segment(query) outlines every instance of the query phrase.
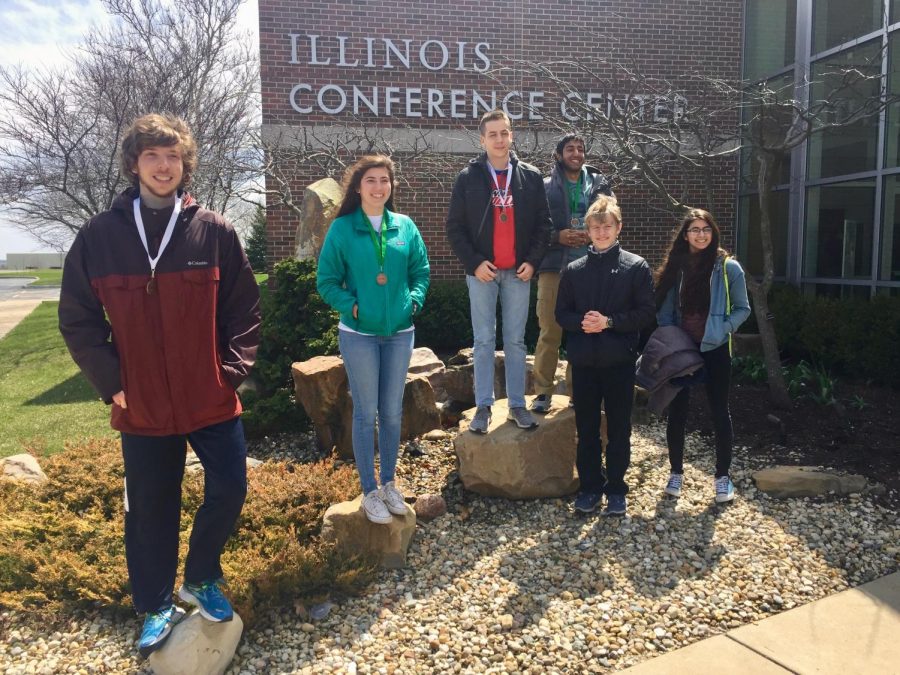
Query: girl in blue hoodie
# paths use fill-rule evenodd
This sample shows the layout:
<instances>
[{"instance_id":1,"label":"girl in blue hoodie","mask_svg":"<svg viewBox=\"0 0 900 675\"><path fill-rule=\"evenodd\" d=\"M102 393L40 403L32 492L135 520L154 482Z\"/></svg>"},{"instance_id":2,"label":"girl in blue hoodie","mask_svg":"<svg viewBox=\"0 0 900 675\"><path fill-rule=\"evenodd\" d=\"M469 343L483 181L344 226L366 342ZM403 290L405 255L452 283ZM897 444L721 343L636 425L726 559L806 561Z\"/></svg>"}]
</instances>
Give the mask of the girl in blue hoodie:
<instances>
[{"instance_id":1,"label":"girl in blue hoodie","mask_svg":"<svg viewBox=\"0 0 900 675\"><path fill-rule=\"evenodd\" d=\"M339 344L349 382L353 404L352 444L363 493L362 508L370 521L383 524L391 521L392 515L405 515L408 509L403 496L394 483L401 428L403 393L414 341L413 319L421 311L429 283L430 268L423 239L411 218L393 211L393 191L395 186L394 165L389 156L371 155L362 158L347 170L344 181L344 196L336 218L329 227L320 255L317 274L317 288L323 299L340 313ZM376 418L377 422L381 488L376 481L374 462Z\"/></svg>"},{"instance_id":2,"label":"girl in blue hoodie","mask_svg":"<svg viewBox=\"0 0 900 675\"><path fill-rule=\"evenodd\" d=\"M745 277L741 265L720 246L720 231L712 215L703 209L691 209L686 213L656 274L657 323L661 326L678 325L688 333L698 345L705 365L706 378L705 387L715 429L716 463L714 487L716 502L727 502L734 499L734 487L729 475L732 453L733 433L728 400L730 388L731 364L731 336L750 314ZM667 442L671 473L664 492L675 497L680 496L683 482L683 457L685 430L691 387L683 387L670 405L667 428Z\"/></svg>"}]
</instances>

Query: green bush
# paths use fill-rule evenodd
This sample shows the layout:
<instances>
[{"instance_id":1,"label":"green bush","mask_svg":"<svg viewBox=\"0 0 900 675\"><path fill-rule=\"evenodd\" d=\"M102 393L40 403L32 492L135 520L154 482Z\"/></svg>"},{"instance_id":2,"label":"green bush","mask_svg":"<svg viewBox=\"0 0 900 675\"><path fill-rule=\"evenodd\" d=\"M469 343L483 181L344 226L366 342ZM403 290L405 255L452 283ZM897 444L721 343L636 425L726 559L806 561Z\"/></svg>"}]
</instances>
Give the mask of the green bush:
<instances>
[{"instance_id":1,"label":"green bush","mask_svg":"<svg viewBox=\"0 0 900 675\"><path fill-rule=\"evenodd\" d=\"M473 341L468 291L465 280L436 280L431 282L422 313L415 320L417 346L427 347L440 354L453 353L463 348L472 347ZM536 310L537 284L535 280L531 285L531 293L525 337L526 346L531 352L535 348L539 332ZM502 346L502 331L501 308L498 301L497 344L499 350Z\"/></svg>"},{"instance_id":2,"label":"green bush","mask_svg":"<svg viewBox=\"0 0 900 675\"><path fill-rule=\"evenodd\" d=\"M130 612L130 600L124 551L122 502L123 470L119 443L113 440L93 440L41 461L49 481L36 487L2 480L0 488L0 607L49 614L97 603ZM329 461L299 466L284 462L269 462L248 472L248 499L222 559L228 594L244 621L250 623L263 609L292 603L296 599L311 601L358 592L372 579L376 568L373 560L344 555L320 539L321 518L329 505L352 498L359 491L355 469L348 464L334 469ZM185 474L179 557L183 565L193 518L203 498L203 474Z\"/></svg>"},{"instance_id":3,"label":"green bush","mask_svg":"<svg viewBox=\"0 0 900 675\"><path fill-rule=\"evenodd\" d=\"M303 361L316 356L338 353L337 331L338 315L320 297L316 289L316 263L312 260L299 260L289 259L276 264L270 279L272 287L266 295L262 308L261 340L255 374L265 393L270 393L285 387L292 389L291 374L291 364L296 361Z\"/></svg>"},{"instance_id":4,"label":"green bush","mask_svg":"<svg viewBox=\"0 0 900 675\"><path fill-rule=\"evenodd\" d=\"M897 345L900 340L900 297L878 296L872 299L819 297L800 293L795 287L781 286L773 290L770 300L770 309L774 315L776 332L783 357L797 361L805 359L826 369L853 378L871 380L896 387L900 386L900 359L896 358Z\"/></svg>"},{"instance_id":5,"label":"green bush","mask_svg":"<svg viewBox=\"0 0 900 675\"><path fill-rule=\"evenodd\" d=\"M244 410L242 420L246 435L250 438L257 438L275 433L296 433L306 431L310 425L310 421L302 407L296 403L293 392L287 388L281 388L265 398L252 391L248 391L241 394L241 399Z\"/></svg>"}]
</instances>

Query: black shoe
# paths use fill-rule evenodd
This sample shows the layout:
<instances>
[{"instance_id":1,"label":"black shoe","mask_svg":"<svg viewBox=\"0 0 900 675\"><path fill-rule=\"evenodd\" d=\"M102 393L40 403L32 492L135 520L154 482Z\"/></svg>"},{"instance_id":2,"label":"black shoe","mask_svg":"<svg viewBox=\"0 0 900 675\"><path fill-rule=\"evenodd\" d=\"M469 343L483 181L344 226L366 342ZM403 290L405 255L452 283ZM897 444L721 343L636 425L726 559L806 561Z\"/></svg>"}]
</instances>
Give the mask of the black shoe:
<instances>
[{"instance_id":1,"label":"black shoe","mask_svg":"<svg viewBox=\"0 0 900 675\"><path fill-rule=\"evenodd\" d=\"M602 496L601 494L586 492L579 492L574 503L574 509L579 512L584 513L590 513L595 511L601 500Z\"/></svg>"}]
</instances>

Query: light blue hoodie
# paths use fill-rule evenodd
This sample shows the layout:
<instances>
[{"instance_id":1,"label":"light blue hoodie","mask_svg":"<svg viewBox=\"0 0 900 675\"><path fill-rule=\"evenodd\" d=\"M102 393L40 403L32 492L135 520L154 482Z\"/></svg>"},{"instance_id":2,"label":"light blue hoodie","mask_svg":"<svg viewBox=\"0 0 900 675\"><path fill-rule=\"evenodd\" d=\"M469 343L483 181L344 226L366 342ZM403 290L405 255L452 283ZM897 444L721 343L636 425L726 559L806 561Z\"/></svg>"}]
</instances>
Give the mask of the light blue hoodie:
<instances>
[{"instance_id":1,"label":"light blue hoodie","mask_svg":"<svg viewBox=\"0 0 900 675\"><path fill-rule=\"evenodd\" d=\"M744 272L740 264L733 258L720 256L714 265L710 280L710 309L700 347L701 352L711 351L728 341L729 337L751 315ZM680 292L683 274L680 274L677 284L670 289L657 313L658 326L680 325L681 321ZM728 280L728 293L726 294L725 277L723 273L723 260ZM726 308L726 295L730 295L731 308Z\"/></svg>"}]
</instances>

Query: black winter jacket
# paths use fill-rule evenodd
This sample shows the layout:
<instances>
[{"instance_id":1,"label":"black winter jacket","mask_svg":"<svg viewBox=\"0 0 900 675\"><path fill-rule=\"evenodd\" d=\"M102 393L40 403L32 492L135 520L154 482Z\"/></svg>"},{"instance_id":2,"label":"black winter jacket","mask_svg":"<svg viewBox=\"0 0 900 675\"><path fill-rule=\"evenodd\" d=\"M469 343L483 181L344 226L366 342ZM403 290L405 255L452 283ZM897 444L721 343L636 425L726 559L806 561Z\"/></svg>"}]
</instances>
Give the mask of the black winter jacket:
<instances>
[{"instance_id":1,"label":"black winter jacket","mask_svg":"<svg viewBox=\"0 0 900 675\"><path fill-rule=\"evenodd\" d=\"M639 256L623 250L617 245L600 255L591 250L587 255L569 264L561 277L555 313L556 321L567 333L567 356L571 365L602 368L636 362L640 330L653 322L655 315L655 302L651 271L646 261ZM581 326L584 315L592 309L613 319L613 328L590 334L584 333Z\"/></svg>"},{"instance_id":2,"label":"black winter jacket","mask_svg":"<svg viewBox=\"0 0 900 675\"><path fill-rule=\"evenodd\" d=\"M565 255L578 250L559 244L559 232L570 227L571 214L564 170L558 161L552 170L550 176L544 179L553 228L551 232L550 246L541 263L540 271L561 272L575 256ZM612 197L612 192L609 180L600 170L592 166L584 165L585 169L592 178L593 184L587 201L588 207L602 194Z\"/></svg>"},{"instance_id":3,"label":"black winter jacket","mask_svg":"<svg viewBox=\"0 0 900 675\"><path fill-rule=\"evenodd\" d=\"M458 175L454 184L446 224L447 237L451 247L469 275L485 260L493 261L493 217L490 206L493 183L487 164L487 154L483 154L472 160ZM536 168L519 160L513 155L511 159L516 248L516 267L527 261L537 270L548 246L552 225L542 177Z\"/></svg>"}]
</instances>

